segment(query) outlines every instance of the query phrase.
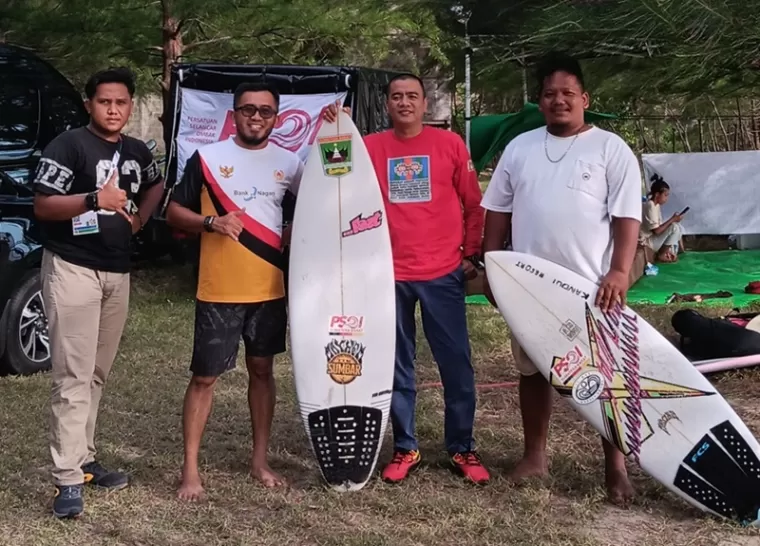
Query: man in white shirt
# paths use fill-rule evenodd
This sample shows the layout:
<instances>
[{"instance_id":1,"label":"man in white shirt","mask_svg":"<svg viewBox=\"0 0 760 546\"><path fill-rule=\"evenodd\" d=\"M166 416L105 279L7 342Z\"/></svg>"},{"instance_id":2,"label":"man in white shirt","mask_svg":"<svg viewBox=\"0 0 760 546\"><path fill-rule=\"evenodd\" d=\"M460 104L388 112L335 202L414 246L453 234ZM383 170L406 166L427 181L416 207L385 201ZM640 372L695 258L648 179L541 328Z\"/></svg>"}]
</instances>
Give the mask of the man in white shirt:
<instances>
[{"instance_id":1,"label":"man in white shirt","mask_svg":"<svg viewBox=\"0 0 760 546\"><path fill-rule=\"evenodd\" d=\"M513 250L544 258L568 268L601 285L595 304L606 310L617 300L624 302L636 248L641 217L641 178L639 165L631 149L616 135L584 123L584 113L589 104L589 96L584 87L582 72L577 60L561 55L552 55L539 66L537 75L540 92L539 106L546 119L547 126L520 135L507 145L482 201L486 216L483 251L503 250L511 237ZM525 439L524 456L511 474L514 481L548 474L546 445L553 389L512 337L513 355L520 374L520 399ZM615 446L603 439L608 496L614 503L626 503L633 497L633 489L628 479L624 455ZM485 293L495 307L493 297L486 278Z\"/></svg>"}]
</instances>

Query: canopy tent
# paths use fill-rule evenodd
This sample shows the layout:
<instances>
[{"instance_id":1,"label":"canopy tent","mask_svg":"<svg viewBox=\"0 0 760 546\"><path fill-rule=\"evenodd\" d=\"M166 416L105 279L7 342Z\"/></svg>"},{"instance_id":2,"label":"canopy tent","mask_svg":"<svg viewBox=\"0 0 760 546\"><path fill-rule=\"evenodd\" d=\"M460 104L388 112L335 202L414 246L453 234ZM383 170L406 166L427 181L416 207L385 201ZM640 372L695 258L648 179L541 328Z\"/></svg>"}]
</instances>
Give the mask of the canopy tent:
<instances>
[{"instance_id":1,"label":"canopy tent","mask_svg":"<svg viewBox=\"0 0 760 546\"><path fill-rule=\"evenodd\" d=\"M494 115L477 116L472 118L470 143L471 155L477 171L481 171L494 157L501 153L511 140L522 133L545 125L544 117L535 103L526 103L519 112ZM590 111L586 111L585 118L587 122L591 123L602 120L618 119L616 115Z\"/></svg>"},{"instance_id":2,"label":"canopy tent","mask_svg":"<svg viewBox=\"0 0 760 546\"><path fill-rule=\"evenodd\" d=\"M189 139L220 140L229 112L226 104L216 109L216 102L229 101L236 86L241 83L263 81L273 84L285 100L286 96L292 98L290 112L281 112L277 130L292 151L311 146L306 136L318 124L303 102L309 98L325 94L346 93L344 105L351 106L353 120L362 135L388 128L389 120L386 113L384 88L396 72L352 66L310 66L208 63L173 64L171 72L170 99L163 115L164 137L167 152L166 173L167 187L173 187L184 166L185 154L179 154L180 143ZM181 130L190 125L200 127L199 132L211 134L186 136L181 134ZM202 106L210 109L212 113L194 109L184 100L193 95L197 98L195 108ZM199 141L192 145L193 152Z\"/></svg>"}]
</instances>

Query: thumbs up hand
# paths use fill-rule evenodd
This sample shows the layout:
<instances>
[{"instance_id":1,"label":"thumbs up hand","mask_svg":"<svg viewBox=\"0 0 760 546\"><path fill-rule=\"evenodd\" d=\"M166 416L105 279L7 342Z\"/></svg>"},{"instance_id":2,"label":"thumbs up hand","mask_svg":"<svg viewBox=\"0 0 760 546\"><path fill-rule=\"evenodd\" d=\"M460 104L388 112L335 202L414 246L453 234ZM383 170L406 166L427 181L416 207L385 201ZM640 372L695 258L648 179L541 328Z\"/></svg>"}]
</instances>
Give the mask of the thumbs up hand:
<instances>
[{"instance_id":1,"label":"thumbs up hand","mask_svg":"<svg viewBox=\"0 0 760 546\"><path fill-rule=\"evenodd\" d=\"M117 173L115 172L97 193L97 197L98 207L104 210L117 212L130 222L132 221L129 215L124 211L127 204L127 195L125 191L119 188L116 184L116 179Z\"/></svg>"},{"instance_id":2,"label":"thumbs up hand","mask_svg":"<svg viewBox=\"0 0 760 546\"><path fill-rule=\"evenodd\" d=\"M238 238L243 229L243 222L241 216L245 215L245 208L240 210L231 212L219 217L215 218L211 226L214 232L228 236L238 242Z\"/></svg>"}]
</instances>

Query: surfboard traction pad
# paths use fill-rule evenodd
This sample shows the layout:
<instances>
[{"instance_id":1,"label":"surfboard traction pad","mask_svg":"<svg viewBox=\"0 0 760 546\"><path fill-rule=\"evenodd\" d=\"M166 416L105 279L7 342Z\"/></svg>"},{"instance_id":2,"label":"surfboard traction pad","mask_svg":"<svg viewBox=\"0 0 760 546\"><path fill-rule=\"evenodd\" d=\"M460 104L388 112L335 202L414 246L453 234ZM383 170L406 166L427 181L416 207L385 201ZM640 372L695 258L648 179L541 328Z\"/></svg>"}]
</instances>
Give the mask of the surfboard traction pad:
<instances>
[{"instance_id":1,"label":"surfboard traction pad","mask_svg":"<svg viewBox=\"0 0 760 546\"><path fill-rule=\"evenodd\" d=\"M709 430L686 456L680 465L673 483L679 490L716 513L730 519L737 520L743 525L750 525L760 519L760 461L744 439L727 419Z\"/></svg>"},{"instance_id":2,"label":"surfboard traction pad","mask_svg":"<svg viewBox=\"0 0 760 546\"><path fill-rule=\"evenodd\" d=\"M314 452L323 475L328 484L335 486L343 486L350 482L357 484L367 481L374 467L374 463L379 445L383 418L382 409L362 406L337 406L312 412L308 416L309 434Z\"/></svg>"}]
</instances>

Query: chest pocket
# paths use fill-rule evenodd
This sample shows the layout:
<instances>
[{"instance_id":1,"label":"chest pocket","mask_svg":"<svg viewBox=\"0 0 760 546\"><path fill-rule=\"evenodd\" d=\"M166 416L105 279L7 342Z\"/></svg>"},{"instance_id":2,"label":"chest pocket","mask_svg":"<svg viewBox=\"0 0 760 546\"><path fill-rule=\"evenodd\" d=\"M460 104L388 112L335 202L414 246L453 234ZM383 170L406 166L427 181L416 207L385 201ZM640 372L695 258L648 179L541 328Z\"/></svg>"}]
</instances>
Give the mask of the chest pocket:
<instances>
[{"instance_id":1,"label":"chest pocket","mask_svg":"<svg viewBox=\"0 0 760 546\"><path fill-rule=\"evenodd\" d=\"M606 202L607 199L608 187L605 168L601 165L581 160L577 160L574 166L569 180L567 186L572 189L587 194L601 202Z\"/></svg>"}]
</instances>

